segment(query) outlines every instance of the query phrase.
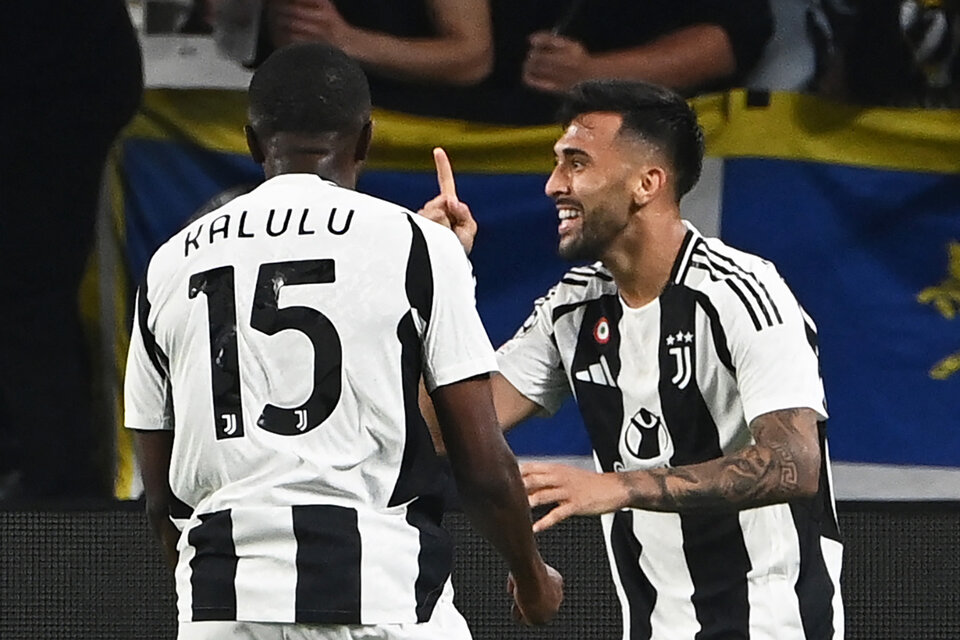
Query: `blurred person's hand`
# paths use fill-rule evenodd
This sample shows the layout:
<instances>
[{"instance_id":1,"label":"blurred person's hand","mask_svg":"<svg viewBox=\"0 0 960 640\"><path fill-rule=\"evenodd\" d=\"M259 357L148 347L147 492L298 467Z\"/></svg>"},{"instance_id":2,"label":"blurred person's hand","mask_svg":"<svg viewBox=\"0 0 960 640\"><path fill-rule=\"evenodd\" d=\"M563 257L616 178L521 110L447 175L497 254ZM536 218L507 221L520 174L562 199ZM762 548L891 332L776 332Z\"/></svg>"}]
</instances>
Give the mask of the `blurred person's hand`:
<instances>
[{"instance_id":1,"label":"blurred person's hand","mask_svg":"<svg viewBox=\"0 0 960 640\"><path fill-rule=\"evenodd\" d=\"M267 0L267 16L268 28L273 43L278 47L293 43L310 42L323 42L344 50L351 37L351 33L356 30L340 14L330 0Z\"/></svg>"},{"instance_id":2,"label":"blurred person's hand","mask_svg":"<svg viewBox=\"0 0 960 640\"><path fill-rule=\"evenodd\" d=\"M583 44L575 40L549 32L543 31L531 34L529 38L530 47L522 69L522 80L526 85L538 90L550 92L563 92L579 82L592 77L591 64L593 59Z\"/></svg>"},{"instance_id":3,"label":"blurred person's hand","mask_svg":"<svg viewBox=\"0 0 960 640\"><path fill-rule=\"evenodd\" d=\"M429 201L419 210L419 214L452 230L456 235L468 256L472 250L478 227L468 206L459 200L457 195L454 177L449 160L444 150L438 147L433 150L434 159L437 171L440 194Z\"/></svg>"}]
</instances>

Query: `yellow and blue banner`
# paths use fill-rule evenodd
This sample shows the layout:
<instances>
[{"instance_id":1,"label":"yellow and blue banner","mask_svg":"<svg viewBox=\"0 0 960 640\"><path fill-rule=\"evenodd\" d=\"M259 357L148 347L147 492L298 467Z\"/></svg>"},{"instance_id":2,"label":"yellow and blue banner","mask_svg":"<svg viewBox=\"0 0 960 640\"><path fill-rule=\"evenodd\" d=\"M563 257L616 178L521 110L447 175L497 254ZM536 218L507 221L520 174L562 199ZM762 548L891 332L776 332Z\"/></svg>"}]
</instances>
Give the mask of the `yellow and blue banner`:
<instances>
[{"instance_id":1,"label":"yellow and blue banner","mask_svg":"<svg viewBox=\"0 0 960 640\"><path fill-rule=\"evenodd\" d=\"M706 208L711 208L715 229L729 244L772 260L819 326L822 371L827 391L832 455L835 460L878 465L933 466L960 470L960 148L960 112L864 109L792 94L772 94L763 106L753 107L743 91L701 98L694 102L706 130L708 156L720 169L705 178ZM556 255L556 213L543 191L559 127L500 127L376 112L374 149L358 189L416 209L438 192L430 149L444 145L452 159L460 198L471 206L481 228L472 258L477 278L478 305L494 345L505 341L528 314L533 301L557 281L567 267ZM135 282L151 252L203 204L227 188L261 180L260 170L247 158L243 133L245 102L241 92L205 90L149 90L142 111L125 133L115 164L119 197L116 224L131 279ZM588 456L590 446L574 407L566 406L557 416L517 427L508 438L521 456ZM121 469L118 495L131 492L132 473Z\"/></svg>"}]
</instances>

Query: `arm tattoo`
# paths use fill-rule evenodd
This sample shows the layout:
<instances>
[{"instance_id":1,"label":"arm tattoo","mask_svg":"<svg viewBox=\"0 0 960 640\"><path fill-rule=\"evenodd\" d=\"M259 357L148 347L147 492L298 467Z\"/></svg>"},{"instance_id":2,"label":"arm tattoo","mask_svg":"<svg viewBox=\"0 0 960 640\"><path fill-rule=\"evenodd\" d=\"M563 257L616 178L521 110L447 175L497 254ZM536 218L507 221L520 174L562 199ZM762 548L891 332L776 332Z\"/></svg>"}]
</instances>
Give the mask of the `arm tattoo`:
<instances>
[{"instance_id":1,"label":"arm tattoo","mask_svg":"<svg viewBox=\"0 0 960 640\"><path fill-rule=\"evenodd\" d=\"M815 478L819 471L819 446L814 444L816 418L809 409L791 409L769 413L757 418L751 425L757 444L749 446L739 452L699 464L673 468L657 469L647 472L654 479L655 493L642 492L640 483L623 478L631 493L631 503L640 508L667 511L686 511L696 509L721 510L750 508L789 500L804 495L801 478Z\"/></svg>"}]
</instances>

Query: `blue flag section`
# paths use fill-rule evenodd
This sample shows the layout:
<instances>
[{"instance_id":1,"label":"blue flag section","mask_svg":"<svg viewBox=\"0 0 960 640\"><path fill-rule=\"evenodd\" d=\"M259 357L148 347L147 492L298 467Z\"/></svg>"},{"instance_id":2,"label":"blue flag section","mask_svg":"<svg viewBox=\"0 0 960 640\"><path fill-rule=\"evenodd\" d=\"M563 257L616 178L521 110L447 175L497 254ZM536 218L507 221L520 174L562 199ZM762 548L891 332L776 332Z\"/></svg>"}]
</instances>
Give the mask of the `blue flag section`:
<instances>
[{"instance_id":1,"label":"blue flag section","mask_svg":"<svg viewBox=\"0 0 960 640\"><path fill-rule=\"evenodd\" d=\"M775 94L768 108L752 108L740 92L698 99L694 104L707 134L707 152L722 169L704 180L710 196L696 207L719 214L720 235L728 244L772 260L818 326L821 364L830 416L831 455L834 461L949 468L960 474L960 113L862 109L791 94ZM430 148L444 145L452 159L459 197L471 206L480 229L471 258L477 279L477 305L495 347L507 340L530 314L534 303L571 267L556 255L558 221L553 204L543 192L559 127L507 128L377 112L373 151L358 188L415 211L438 193ZM153 250L212 199L230 188L259 183L263 173L247 156L243 134L245 102L238 92L162 91L147 92L144 107L124 136L114 165L118 233L129 281L135 284ZM520 456L587 456L591 447L574 404L568 401L556 416L528 421L507 435L511 445ZM119 428L118 449L118 497L137 495L128 440ZM119 295L117 317L130 316L130 305ZM123 352L117 354L118 377L122 377ZM126 335L117 336L118 351L125 348Z\"/></svg>"},{"instance_id":2,"label":"blue flag section","mask_svg":"<svg viewBox=\"0 0 960 640\"><path fill-rule=\"evenodd\" d=\"M960 239L960 174L921 173L762 158L725 161L720 234L729 244L772 260L818 326L822 368L830 417L830 440L833 459L859 462L960 466L960 372L941 362L960 351L960 321L950 310L950 245Z\"/></svg>"}]
</instances>

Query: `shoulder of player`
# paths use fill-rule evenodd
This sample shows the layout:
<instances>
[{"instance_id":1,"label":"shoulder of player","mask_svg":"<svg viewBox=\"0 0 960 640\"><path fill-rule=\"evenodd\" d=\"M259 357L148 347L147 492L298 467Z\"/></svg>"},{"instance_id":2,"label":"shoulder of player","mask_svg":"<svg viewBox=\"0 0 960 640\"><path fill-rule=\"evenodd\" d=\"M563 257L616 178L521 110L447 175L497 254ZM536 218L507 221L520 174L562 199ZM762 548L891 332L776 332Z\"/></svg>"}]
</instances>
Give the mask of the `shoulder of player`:
<instances>
[{"instance_id":1,"label":"shoulder of player","mask_svg":"<svg viewBox=\"0 0 960 640\"><path fill-rule=\"evenodd\" d=\"M745 319L752 323L757 330L783 323L783 309L792 296L773 263L759 256L733 248L715 238L699 238L692 248L680 284L701 294L714 308L721 318L726 317Z\"/></svg>"},{"instance_id":2,"label":"shoulder of player","mask_svg":"<svg viewBox=\"0 0 960 640\"><path fill-rule=\"evenodd\" d=\"M602 296L615 293L617 288L612 275L598 262L593 264L574 267L567 271L542 300L547 305L554 308L582 304Z\"/></svg>"}]
</instances>

